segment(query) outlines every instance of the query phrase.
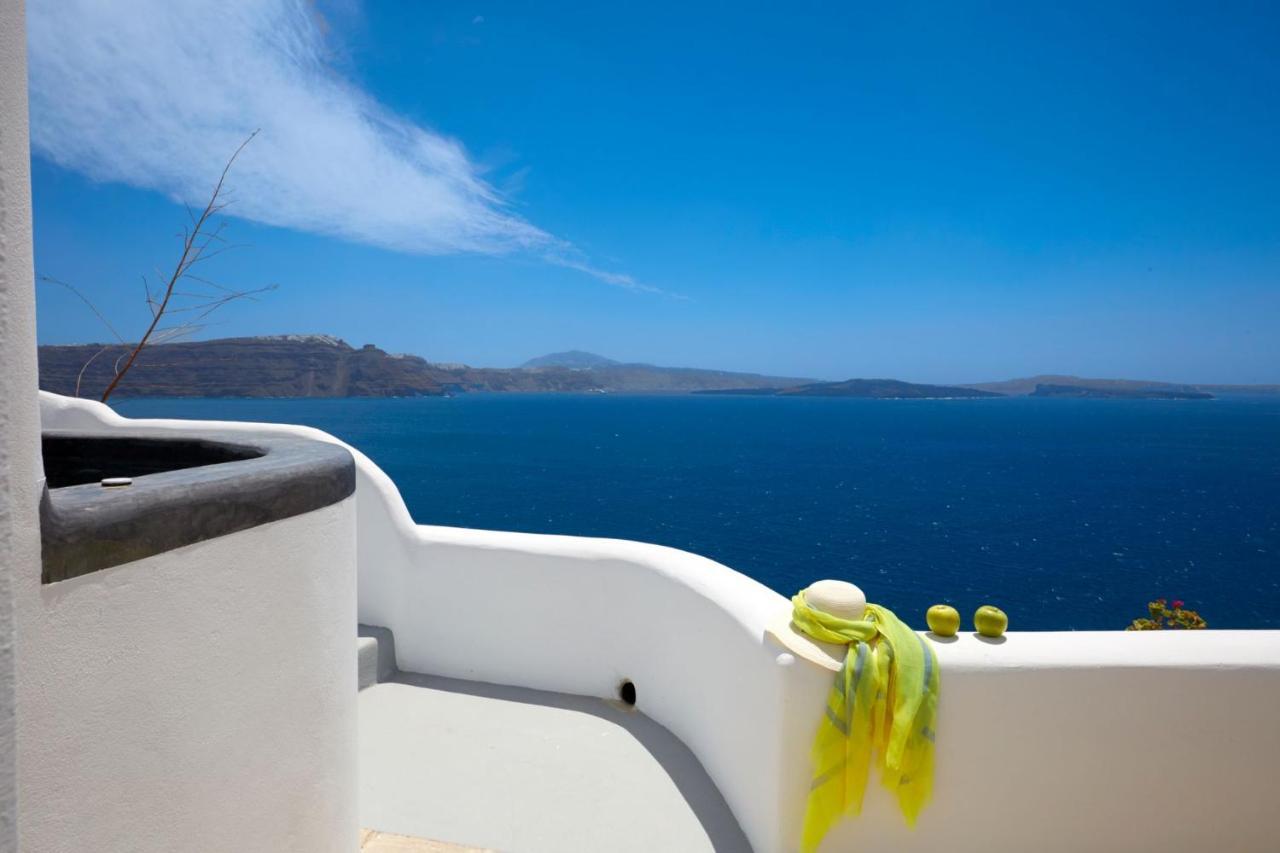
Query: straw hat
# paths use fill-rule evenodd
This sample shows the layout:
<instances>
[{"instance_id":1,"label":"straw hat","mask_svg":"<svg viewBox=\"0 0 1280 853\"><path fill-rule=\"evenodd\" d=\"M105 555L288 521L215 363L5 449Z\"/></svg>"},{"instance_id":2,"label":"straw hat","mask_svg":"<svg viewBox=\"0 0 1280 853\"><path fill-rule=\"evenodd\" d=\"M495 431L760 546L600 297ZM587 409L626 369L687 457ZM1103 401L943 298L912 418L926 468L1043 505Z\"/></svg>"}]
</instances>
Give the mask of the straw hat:
<instances>
[{"instance_id":1,"label":"straw hat","mask_svg":"<svg viewBox=\"0 0 1280 853\"><path fill-rule=\"evenodd\" d=\"M848 649L846 644L830 644L817 641L797 629L792 623L792 607L789 602L785 612L781 612L766 626L766 633L795 655L832 671L839 671L844 662ZM856 621L863 619L866 607L866 597L859 587L849 582L836 580L821 580L812 584L801 593L810 607L847 620Z\"/></svg>"}]
</instances>

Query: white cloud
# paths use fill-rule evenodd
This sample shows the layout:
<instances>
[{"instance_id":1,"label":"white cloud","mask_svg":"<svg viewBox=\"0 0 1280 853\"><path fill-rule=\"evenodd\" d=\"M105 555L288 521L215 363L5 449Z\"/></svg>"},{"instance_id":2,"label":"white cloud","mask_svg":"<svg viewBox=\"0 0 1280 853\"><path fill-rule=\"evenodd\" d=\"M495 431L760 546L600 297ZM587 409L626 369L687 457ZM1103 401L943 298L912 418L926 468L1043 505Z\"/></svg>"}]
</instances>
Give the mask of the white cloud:
<instances>
[{"instance_id":1,"label":"white cloud","mask_svg":"<svg viewBox=\"0 0 1280 853\"><path fill-rule=\"evenodd\" d=\"M578 257L577 253L567 254L556 252L550 252L544 255L544 260L552 264L584 273L608 284L634 291L661 294L666 293L655 287L637 282L632 276L624 274L605 271L594 266L587 261Z\"/></svg>"},{"instance_id":2,"label":"white cloud","mask_svg":"<svg viewBox=\"0 0 1280 853\"><path fill-rule=\"evenodd\" d=\"M228 155L257 127L262 131L237 161L232 178L234 215L265 223L335 236L400 251L426 254L527 252L622 288L649 290L624 276L565 259L579 256L573 247L516 215L456 141L392 114L334 68L323 22L306 0L30 0L28 10L32 143L38 154L91 177L156 190L183 202L202 204Z\"/></svg>"}]
</instances>

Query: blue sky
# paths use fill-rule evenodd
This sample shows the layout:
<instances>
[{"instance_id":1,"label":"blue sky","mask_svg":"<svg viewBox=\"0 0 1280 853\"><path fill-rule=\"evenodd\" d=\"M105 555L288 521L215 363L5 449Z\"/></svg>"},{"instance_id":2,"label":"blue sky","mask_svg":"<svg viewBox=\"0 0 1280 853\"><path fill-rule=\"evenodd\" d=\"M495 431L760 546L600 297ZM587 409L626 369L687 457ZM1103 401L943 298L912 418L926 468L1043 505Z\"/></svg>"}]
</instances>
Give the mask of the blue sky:
<instances>
[{"instance_id":1,"label":"blue sky","mask_svg":"<svg viewBox=\"0 0 1280 853\"><path fill-rule=\"evenodd\" d=\"M199 200L240 137L263 128L233 173L232 237L248 245L213 262L216 279L234 286L280 285L262 301L224 308L203 337L319 331L443 361L506 366L546 352L577 347L628 360L832 378L880 376L955 383L1048 372L1193 381L1280 382L1280 12L1263 4L998 4L320 3L225 1L209 15L186 3L33 0L29 3L37 272L76 283L124 329L145 325L139 275L173 263L185 212L176 199ZM38 285L41 342L105 340L101 324L67 291Z\"/></svg>"}]
</instances>

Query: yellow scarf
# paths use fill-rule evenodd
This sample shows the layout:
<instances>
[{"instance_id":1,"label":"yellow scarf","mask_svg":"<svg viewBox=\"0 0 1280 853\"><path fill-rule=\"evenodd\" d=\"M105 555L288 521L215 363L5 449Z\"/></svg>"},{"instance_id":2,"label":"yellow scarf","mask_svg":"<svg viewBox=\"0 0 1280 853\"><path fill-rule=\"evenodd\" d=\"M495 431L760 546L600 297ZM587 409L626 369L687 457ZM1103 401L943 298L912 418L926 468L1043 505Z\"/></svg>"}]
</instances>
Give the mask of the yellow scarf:
<instances>
[{"instance_id":1,"label":"yellow scarf","mask_svg":"<svg viewBox=\"0 0 1280 853\"><path fill-rule=\"evenodd\" d=\"M864 621L848 621L810 607L801 592L793 597L793 622L798 629L819 642L849 644L844 665L835 678L811 753L814 768L803 829L802 851L814 852L827 832L845 812L859 815L874 753L883 784L895 795L908 825L913 825L932 790L934 733L940 678L936 656L928 643L885 608L868 603Z\"/></svg>"}]
</instances>

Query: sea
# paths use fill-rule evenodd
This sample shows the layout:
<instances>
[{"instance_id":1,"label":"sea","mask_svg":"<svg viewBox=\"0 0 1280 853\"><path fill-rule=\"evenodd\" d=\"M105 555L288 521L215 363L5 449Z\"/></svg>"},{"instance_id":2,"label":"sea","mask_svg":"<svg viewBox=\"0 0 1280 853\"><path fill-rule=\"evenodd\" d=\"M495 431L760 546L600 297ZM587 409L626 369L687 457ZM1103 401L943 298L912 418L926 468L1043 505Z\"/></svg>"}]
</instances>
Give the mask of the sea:
<instances>
[{"instance_id":1,"label":"sea","mask_svg":"<svg viewBox=\"0 0 1280 853\"><path fill-rule=\"evenodd\" d=\"M788 596L819 578L845 578L919 628L929 605L948 602L965 614L988 602L1008 612L1011 630L1120 629L1145 613L1148 600L1182 599L1216 628L1280 628L1280 398L1221 398L1203 401L1050 399L1036 398L905 400L699 396L465 394L453 397L377 399L126 399L115 405L126 416L281 422L319 427L363 451L395 480L415 520L425 524L642 540L693 551L729 566Z\"/></svg>"}]
</instances>

